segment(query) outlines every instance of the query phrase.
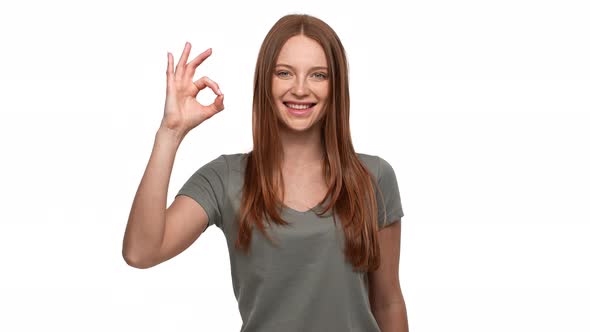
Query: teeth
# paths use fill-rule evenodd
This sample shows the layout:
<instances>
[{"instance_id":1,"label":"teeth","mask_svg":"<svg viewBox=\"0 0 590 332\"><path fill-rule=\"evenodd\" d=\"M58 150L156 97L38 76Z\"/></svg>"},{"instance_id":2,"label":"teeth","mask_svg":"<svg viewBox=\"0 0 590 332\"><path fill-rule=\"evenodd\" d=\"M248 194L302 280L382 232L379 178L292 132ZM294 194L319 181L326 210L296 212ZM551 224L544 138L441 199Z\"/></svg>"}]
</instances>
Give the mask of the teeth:
<instances>
[{"instance_id":1,"label":"teeth","mask_svg":"<svg viewBox=\"0 0 590 332\"><path fill-rule=\"evenodd\" d=\"M289 108L298 109L306 109L312 106L312 104L303 105L293 104L286 103L286 104Z\"/></svg>"}]
</instances>

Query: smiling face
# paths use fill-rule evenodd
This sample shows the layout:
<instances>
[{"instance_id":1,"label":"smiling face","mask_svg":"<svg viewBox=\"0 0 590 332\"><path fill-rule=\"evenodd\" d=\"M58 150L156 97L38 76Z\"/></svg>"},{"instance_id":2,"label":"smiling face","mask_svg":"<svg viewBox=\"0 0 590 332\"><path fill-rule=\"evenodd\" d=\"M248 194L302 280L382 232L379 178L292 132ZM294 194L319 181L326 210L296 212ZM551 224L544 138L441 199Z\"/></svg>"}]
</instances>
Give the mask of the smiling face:
<instances>
[{"instance_id":1,"label":"smiling face","mask_svg":"<svg viewBox=\"0 0 590 332\"><path fill-rule=\"evenodd\" d=\"M281 125L292 130L299 131L306 130L319 123L324 114L329 94L329 75L326 56L320 44L311 38L301 35L289 38L282 48L278 56L272 79L272 95Z\"/></svg>"}]
</instances>

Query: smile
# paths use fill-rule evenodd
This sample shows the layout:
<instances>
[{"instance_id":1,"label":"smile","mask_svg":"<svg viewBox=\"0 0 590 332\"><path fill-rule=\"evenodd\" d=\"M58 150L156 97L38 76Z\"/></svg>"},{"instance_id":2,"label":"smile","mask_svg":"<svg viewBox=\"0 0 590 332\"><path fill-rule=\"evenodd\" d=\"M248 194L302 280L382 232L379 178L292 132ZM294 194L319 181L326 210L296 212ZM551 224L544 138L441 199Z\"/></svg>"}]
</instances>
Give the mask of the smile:
<instances>
[{"instance_id":1,"label":"smile","mask_svg":"<svg viewBox=\"0 0 590 332\"><path fill-rule=\"evenodd\" d=\"M289 103L285 102L284 104L289 108L294 109L301 110L309 108L314 106L316 104L312 103L302 104L297 104Z\"/></svg>"},{"instance_id":2,"label":"smile","mask_svg":"<svg viewBox=\"0 0 590 332\"><path fill-rule=\"evenodd\" d=\"M311 112L316 104L315 103L301 104L284 103L284 104L287 108L290 114L298 116L306 115Z\"/></svg>"}]
</instances>

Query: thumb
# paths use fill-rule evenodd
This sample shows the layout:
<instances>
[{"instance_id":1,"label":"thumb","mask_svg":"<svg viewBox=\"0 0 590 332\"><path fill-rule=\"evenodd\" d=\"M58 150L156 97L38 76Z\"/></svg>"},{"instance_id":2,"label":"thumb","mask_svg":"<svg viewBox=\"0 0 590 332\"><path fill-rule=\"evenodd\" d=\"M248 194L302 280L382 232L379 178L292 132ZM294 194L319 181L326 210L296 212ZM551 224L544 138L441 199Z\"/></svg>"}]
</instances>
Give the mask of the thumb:
<instances>
[{"instance_id":1,"label":"thumb","mask_svg":"<svg viewBox=\"0 0 590 332\"><path fill-rule=\"evenodd\" d=\"M217 96L212 104L208 106L212 112L219 112L223 110L224 110L224 102L223 104L224 99L224 95L222 93L221 95L217 95Z\"/></svg>"}]
</instances>

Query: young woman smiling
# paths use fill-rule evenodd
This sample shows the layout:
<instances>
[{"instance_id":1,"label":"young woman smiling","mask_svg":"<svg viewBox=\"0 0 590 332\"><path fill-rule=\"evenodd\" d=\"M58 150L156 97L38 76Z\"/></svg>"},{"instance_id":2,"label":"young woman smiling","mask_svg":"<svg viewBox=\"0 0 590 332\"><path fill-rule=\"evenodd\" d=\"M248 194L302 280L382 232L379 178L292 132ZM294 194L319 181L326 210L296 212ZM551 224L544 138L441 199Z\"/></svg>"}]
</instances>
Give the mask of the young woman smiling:
<instances>
[{"instance_id":1,"label":"young woman smiling","mask_svg":"<svg viewBox=\"0 0 590 332\"><path fill-rule=\"evenodd\" d=\"M350 136L348 69L344 49L336 33L323 21L310 15L287 15L278 20L268 33L261 46L255 69L252 119L253 149L246 153L223 154L199 168L183 185L170 206L166 208L167 191L176 149L187 133L207 119L224 109L223 96L217 83L206 77L192 81L197 66L212 54L210 48L187 63L191 45L187 43L175 71L172 56L168 56L167 89L165 112L156 137L152 154L132 205L123 244L123 256L129 265L140 268L152 267L177 255L187 248L210 226L214 225L223 231L228 245L234 290L243 323L241 332L337 331L346 332L408 331L407 315L398 275L402 209L396 175L391 165L379 156L355 152ZM218 95L212 105L204 106L195 101L196 94L207 86Z\"/></svg>"}]
</instances>

